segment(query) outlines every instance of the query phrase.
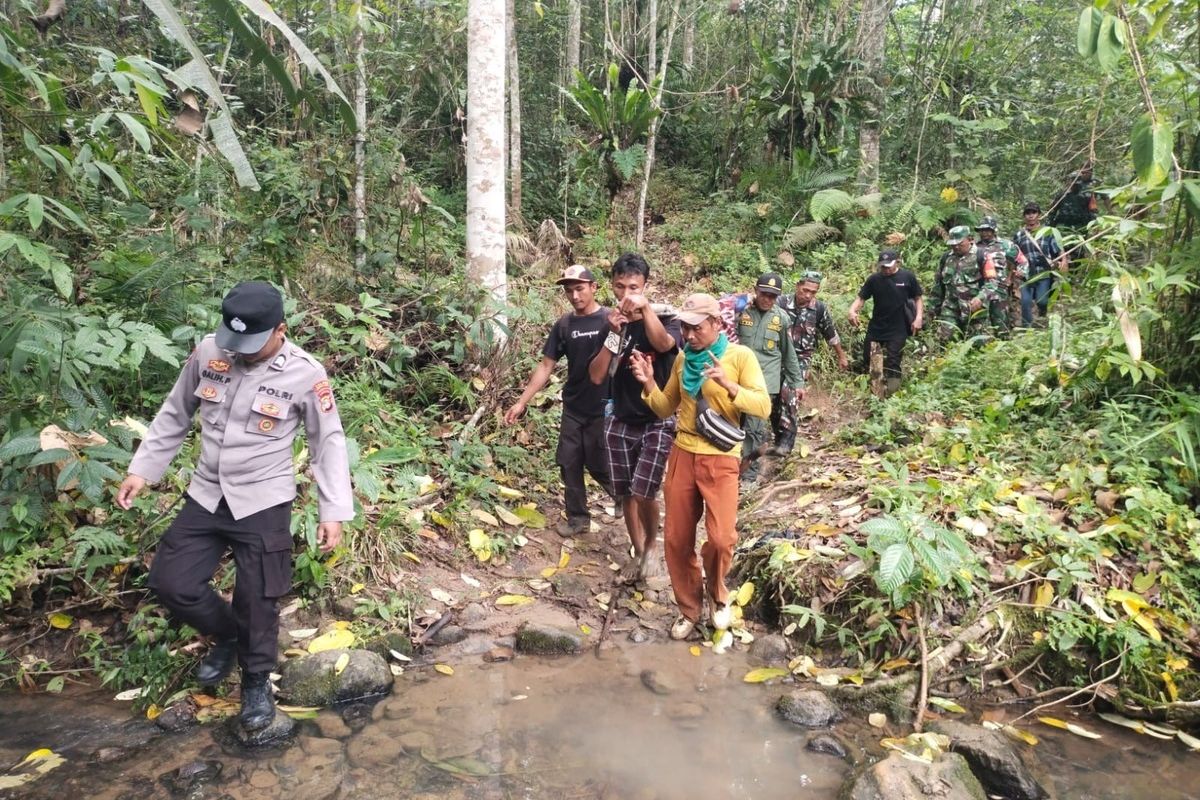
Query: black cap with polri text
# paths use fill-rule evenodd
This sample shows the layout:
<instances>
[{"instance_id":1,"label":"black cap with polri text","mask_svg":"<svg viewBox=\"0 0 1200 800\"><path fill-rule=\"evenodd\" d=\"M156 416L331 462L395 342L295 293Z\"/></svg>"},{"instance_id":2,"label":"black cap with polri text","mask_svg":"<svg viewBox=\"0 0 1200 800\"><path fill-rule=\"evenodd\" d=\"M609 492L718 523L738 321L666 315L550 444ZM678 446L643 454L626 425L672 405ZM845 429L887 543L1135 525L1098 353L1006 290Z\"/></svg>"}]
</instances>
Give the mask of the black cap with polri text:
<instances>
[{"instance_id":1,"label":"black cap with polri text","mask_svg":"<svg viewBox=\"0 0 1200 800\"><path fill-rule=\"evenodd\" d=\"M261 281L239 283L222 300L222 322L216 332L216 344L222 349L248 355L259 352L266 344L272 332L283 320L284 313L282 295L272 284Z\"/></svg>"}]
</instances>

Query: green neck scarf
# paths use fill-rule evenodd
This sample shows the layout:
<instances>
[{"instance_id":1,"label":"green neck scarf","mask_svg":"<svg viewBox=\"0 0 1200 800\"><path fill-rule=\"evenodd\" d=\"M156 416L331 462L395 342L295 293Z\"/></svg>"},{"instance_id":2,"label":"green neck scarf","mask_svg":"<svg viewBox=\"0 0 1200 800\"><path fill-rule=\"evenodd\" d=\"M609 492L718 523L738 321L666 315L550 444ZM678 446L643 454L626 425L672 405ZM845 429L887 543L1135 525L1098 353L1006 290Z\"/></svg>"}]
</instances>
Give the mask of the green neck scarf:
<instances>
[{"instance_id":1,"label":"green neck scarf","mask_svg":"<svg viewBox=\"0 0 1200 800\"><path fill-rule=\"evenodd\" d=\"M710 354L719 361L725 352L729 343L726 335L723 331L714 343L705 349L697 351L688 346L683 349L684 361L682 373L682 387L693 397L698 398L705 378L703 372L713 363Z\"/></svg>"}]
</instances>

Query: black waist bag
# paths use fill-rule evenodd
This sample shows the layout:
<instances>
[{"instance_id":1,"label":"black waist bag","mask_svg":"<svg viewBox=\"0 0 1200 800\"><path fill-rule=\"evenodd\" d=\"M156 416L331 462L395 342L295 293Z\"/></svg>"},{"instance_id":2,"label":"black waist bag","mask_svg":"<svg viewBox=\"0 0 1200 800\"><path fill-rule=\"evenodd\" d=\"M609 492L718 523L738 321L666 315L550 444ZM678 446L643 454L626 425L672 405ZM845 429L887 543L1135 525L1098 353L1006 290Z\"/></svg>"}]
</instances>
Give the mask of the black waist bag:
<instances>
[{"instance_id":1,"label":"black waist bag","mask_svg":"<svg viewBox=\"0 0 1200 800\"><path fill-rule=\"evenodd\" d=\"M702 394L697 399L696 422L697 432L707 441L722 452L729 452L741 443L745 438L745 433L743 429L731 422L709 406Z\"/></svg>"}]
</instances>

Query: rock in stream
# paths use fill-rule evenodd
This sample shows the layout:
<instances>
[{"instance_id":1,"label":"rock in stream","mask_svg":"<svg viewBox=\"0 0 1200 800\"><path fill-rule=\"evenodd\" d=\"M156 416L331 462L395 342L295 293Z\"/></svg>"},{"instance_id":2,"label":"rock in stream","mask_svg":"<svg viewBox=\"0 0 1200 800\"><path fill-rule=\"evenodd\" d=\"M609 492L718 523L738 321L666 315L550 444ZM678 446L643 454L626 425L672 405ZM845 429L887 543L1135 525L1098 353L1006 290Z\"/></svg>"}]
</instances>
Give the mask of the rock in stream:
<instances>
[{"instance_id":1,"label":"rock in stream","mask_svg":"<svg viewBox=\"0 0 1200 800\"><path fill-rule=\"evenodd\" d=\"M305 706L327 706L335 703L383 694L391 690L394 679L387 663L380 655L369 651L337 649L326 651L289 661L283 666L279 686L279 696L290 703ZM341 654L349 654L349 662L339 675L335 668Z\"/></svg>"}]
</instances>

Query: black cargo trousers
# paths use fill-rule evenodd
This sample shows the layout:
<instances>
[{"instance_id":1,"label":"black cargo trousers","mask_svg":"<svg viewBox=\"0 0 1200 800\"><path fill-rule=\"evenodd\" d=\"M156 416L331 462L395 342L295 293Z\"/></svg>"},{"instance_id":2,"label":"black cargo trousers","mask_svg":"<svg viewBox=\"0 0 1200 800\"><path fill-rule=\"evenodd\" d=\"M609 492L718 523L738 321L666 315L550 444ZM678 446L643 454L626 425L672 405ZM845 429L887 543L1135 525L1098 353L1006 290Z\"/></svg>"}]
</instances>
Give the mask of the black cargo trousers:
<instances>
[{"instance_id":1,"label":"black cargo trousers","mask_svg":"<svg viewBox=\"0 0 1200 800\"><path fill-rule=\"evenodd\" d=\"M237 638L239 665L247 672L273 671L277 663L279 621L277 599L290 590L292 572L290 520L292 500L235 520L223 498L213 514L190 497L185 497L185 504L160 541L151 566L148 585L174 617L203 634L223 639ZM232 606L219 596L210 582L226 550L231 549L237 570Z\"/></svg>"}]
</instances>

